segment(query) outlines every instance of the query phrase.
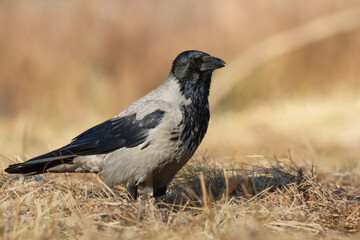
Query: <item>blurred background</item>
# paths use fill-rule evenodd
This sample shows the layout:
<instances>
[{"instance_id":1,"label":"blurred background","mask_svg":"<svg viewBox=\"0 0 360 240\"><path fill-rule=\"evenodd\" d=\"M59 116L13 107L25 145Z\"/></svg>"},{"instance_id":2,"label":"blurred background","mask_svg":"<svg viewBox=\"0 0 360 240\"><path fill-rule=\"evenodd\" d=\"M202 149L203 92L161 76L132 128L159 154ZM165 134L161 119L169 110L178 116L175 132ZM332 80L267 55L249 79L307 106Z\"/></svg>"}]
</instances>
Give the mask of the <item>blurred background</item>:
<instances>
[{"instance_id":1,"label":"blurred background","mask_svg":"<svg viewBox=\"0 0 360 240\"><path fill-rule=\"evenodd\" d=\"M0 4L0 161L2 167L18 158L24 160L67 143L75 136L90 127L112 117L133 101L141 97L162 83L169 73L172 61L179 52L191 49L201 50L226 60L228 66L214 73L210 103L212 114L209 130L197 154L210 156L232 165L242 162L248 155L281 156L288 155L289 150L300 160L312 161L317 165L333 168L359 168L360 145L360 1L285 1L281 0L265 1L214 1L210 0L190 1L43 1L10 1L2 0Z\"/></svg>"}]
</instances>

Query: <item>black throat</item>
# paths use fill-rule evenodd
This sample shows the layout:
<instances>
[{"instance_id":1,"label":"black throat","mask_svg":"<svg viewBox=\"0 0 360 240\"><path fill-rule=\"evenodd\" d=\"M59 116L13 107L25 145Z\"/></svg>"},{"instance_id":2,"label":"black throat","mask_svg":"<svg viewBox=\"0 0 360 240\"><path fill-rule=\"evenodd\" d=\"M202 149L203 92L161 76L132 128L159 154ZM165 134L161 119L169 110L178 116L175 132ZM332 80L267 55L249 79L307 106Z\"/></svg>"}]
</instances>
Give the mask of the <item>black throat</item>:
<instances>
[{"instance_id":1,"label":"black throat","mask_svg":"<svg viewBox=\"0 0 360 240\"><path fill-rule=\"evenodd\" d=\"M209 91L210 89L212 72L205 72L200 74L198 73L193 73L195 74L193 75L198 74L197 78L183 79L178 79L178 80L180 84L181 88L180 90L185 97L186 99L190 98L194 101L200 101L204 100L208 101Z\"/></svg>"},{"instance_id":2,"label":"black throat","mask_svg":"<svg viewBox=\"0 0 360 240\"><path fill-rule=\"evenodd\" d=\"M206 72L201 74L197 80L178 80L181 86L181 91L187 100L191 100L190 104L181 106L181 110L183 115L183 120L182 124L184 125L183 131L180 133L180 137L182 144L184 144L185 149L187 149L189 154L192 155L200 144L207 130L210 116L208 99L212 72Z\"/></svg>"}]
</instances>

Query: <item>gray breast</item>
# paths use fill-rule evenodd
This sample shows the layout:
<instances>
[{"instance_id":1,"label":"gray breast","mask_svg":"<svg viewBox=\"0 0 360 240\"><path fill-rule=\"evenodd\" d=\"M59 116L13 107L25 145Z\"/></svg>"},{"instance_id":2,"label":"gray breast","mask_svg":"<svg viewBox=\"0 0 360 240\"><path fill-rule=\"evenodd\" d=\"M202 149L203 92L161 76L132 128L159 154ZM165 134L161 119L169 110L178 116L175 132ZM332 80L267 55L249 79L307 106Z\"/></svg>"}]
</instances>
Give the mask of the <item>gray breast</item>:
<instances>
[{"instance_id":1,"label":"gray breast","mask_svg":"<svg viewBox=\"0 0 360 240\"><path fill-rule=\"evenodd\" d=\"M153 185L160 187L166 186L173 178L178 171L183 167L192 156L195 152L204 137L207 130L210 115L209 108L197 109L191 104L187 105L181 105L180 107L182 115L182 120L177 127L173 129L173 133L172 131L170 141L176 141L178 144L175 151L172 159L168 161L162 166L154 171L153 178Z\"/></svg>"}]
</instances>

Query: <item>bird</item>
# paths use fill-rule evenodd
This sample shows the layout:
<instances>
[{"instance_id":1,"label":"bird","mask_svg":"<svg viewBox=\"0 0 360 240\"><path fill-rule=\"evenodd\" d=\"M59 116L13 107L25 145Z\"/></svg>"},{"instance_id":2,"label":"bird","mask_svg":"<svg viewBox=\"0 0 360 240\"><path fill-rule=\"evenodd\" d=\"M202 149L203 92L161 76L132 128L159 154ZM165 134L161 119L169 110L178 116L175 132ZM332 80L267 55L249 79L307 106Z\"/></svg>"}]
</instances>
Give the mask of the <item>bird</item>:
<instances>
[{"instance_id":1,"label":"bird","mask_svg":"<svg viewBox=\"0 0 360 240\"><path fill-rule=\"evenodd\" d=\"M116 116L87 130L71 140L69 144L21 163L14 164L5 169L6 173L33 175L49 172L72 172L101 173L106 184L111 187L119 185L125 186L128 193L132 199L137 200L139 187L152 187L154 200L166 198L166 192L169 185L177 173L188 161L193 155L207 132L210 115L209 104L208 100L213 70L227 66L223 60L198 50L188 50L179 54L173 61L170 73L164 82L157 88L138 100L132 103Z\"/></svg>"}]
</instances>

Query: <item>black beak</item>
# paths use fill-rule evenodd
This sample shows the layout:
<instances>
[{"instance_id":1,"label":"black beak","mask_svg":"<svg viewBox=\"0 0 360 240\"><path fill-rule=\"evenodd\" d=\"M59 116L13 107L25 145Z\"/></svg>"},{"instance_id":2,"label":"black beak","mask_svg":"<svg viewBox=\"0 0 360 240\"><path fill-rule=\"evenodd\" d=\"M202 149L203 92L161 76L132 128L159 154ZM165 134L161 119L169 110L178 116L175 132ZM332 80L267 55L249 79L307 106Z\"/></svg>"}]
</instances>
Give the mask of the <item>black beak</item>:
<instances>
[{"instance_id":1,"label":"black beak","mask_svg":"<svg viewBox=\"0 0 360 240\"><path fill-rule=\"evenodd\" d=\"M226 65L226 64L222 59L211 56L206 56L202 57L202 63L200 66L200 70L202 71L206 71L213 70L227 66Z\"/></svg>"}]
</instances>

